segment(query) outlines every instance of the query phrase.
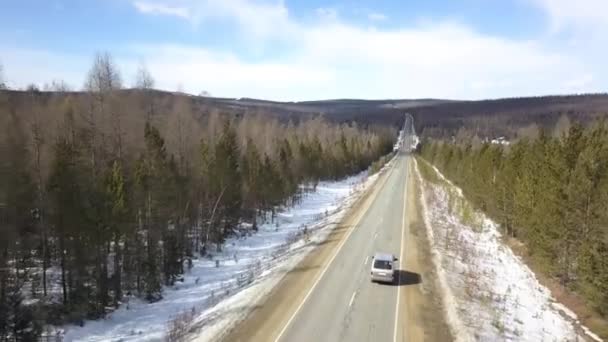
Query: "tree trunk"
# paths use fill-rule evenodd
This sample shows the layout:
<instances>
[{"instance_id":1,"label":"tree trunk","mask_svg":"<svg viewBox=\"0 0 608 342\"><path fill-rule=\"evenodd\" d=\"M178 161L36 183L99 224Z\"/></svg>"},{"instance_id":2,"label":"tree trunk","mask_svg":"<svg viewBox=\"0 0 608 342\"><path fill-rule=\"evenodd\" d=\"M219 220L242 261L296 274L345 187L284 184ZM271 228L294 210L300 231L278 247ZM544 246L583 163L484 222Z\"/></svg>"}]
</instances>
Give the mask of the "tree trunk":
<instances>
[{"instance_id":1,"label":"tree trunk","mask_svg":"<svg viewBox=\"0 0 608 342\"><path fill-rule=\"evenodd\" d=\"M121 275L122 277L121 267L122 251L121 253L120 240L121 240L118 232L115 236L114 245L114 306L117 307L122 298L122 283Z\"/></svg>"},{"instance_id":2,"label":"tree trunk","mask_svg":"<svg viewBox=\"0 0 608 342\"><path fill-rule=\"evenodd\" d=\"M48 244L46 233L43 229L41 240L42 246L42 273L43 291L43 295L46 299L47 295L47 277L46 270L48 269L47 252L47 242Z\"/></svg>"},{"instance_id":3,"label":"tree trunk","mask_svg":"<svg viewBox=\"0 0 608 342\"><path fill-rule=\"evenodd\" d=\"M61 276L62 289L63 299L63 304L65 307L68 303L68 295L67 284L66 273L65 256L66 252L65 247L65 242L63 236L61 236L60 239L60 250L61 258L60 256Z\"/></svg>"}]
</instances>

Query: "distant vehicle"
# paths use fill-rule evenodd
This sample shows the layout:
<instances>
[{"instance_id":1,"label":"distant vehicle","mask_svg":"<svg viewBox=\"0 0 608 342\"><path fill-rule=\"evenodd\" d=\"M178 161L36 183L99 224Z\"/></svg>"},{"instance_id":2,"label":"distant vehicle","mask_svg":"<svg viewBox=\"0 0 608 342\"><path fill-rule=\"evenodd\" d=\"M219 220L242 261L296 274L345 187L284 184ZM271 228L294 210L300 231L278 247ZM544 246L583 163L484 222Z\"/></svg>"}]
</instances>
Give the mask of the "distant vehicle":
<instances>
[{"instance_id":1,"label":"distant vehicle","mask_svg":"<svg viewBox=\"0 0 608 342\"><path fill-rule=\"evenodd\" d=\"M386 253L376 253L373 257L372 261L371 270L371 281L376 282L393 283L395 278L395 274L394 263L397 259L392 254Z\"/></svg>"}]
</instances>

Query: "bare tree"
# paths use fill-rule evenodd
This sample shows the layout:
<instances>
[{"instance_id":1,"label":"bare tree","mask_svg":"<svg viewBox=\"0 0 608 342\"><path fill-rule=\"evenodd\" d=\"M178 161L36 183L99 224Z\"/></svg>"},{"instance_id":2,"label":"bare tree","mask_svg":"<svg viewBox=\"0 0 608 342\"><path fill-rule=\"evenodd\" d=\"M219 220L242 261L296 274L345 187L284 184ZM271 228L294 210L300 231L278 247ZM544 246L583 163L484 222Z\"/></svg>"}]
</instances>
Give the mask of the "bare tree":
<instances>
[{"instance_id":1,"label":"bare tree","mask_svg":"<svg viewBox=\"0 0 608 342\"><path fill-rule=\"evenodd\" d=\"M2 64L0 62L0 90L7 89L7 88L4 77L4 69Z\"/></svg>"},{"instance_id":2,"label":"bare tree","mask_svg":"<svg viewBox=\"0 0 608 342\"><path fill-rule=\"evenodd\" d=\"M167 138L167 143L169 147L177 156L178 160L178 164L181 170L185 171L190 165L189 161L193 159L196 155L195 147L197 139L196 134L198 123L193 116L193 111L189 102L189 98L183 96L179 96L175 99L171 113L167 119L167 126L166 130Z\"/></svg>"},{"instance_id":3,"label":"bare tree","mask_svg":"<svg viewBox=\"0 0 608 342\"><path fill-rule=\"evenodd\" d=\"M532 140L538 138L539 134L540 134L540 130L537 124L533 123L529 125L518 129L517 134L517 138L522 139L527 138Z\"/></svg>"},{"instance_id":4,"label":"bare tree","mask_svg":"<svg viewBox=\"0 0 608 342\"><path fill-rule=\"evenodd\" d=\"M141 91L142 99L142 107L145 108L146 117L146 121L151 122L153 116L155 112L155 100L152 91L155 85L155 81L145 65L146 64L141 63L136 74L135 83L135 88Z\"/></svg>"},{"instance_id":5,"label":"bare tree","mask_svg":"<svg viewBox=\"0 0 608 342\"><path fill-rule=\"evenodd\" d=\"M31 84L28 84L25 90L29 93L39 93L40 91L40 89L38 85L34 83L29 83Z\"/></svg>"},{"instance_id":6,"label":"bare tree","mask_svg":"<svg viewBox=\"0 0 608 342\"><path fill-rule=\"evenodd\" d=\"M56 92L68 92L72 90L69 84L62 80L53 80L49 83L45 83L43 87L44 92L45 91Z\"/></svg>"},{"instance_id":7,"label":"bare tree","mask_svg":"<svg viewBox=\"0 0 608 342\"><path fill-rule=\"evenodd\" d=\"M93 169L96 169L97 161L97 157L95 151L97 143L97 135L101 139L100 143L102 148L106 147L106 136L111 134L114 152L121 158L122 154L122 135L123 137L121 118L120 112L117 105L113 105L112 101L117 90L121 89L122 85L122 81L120 73L111 56L108 52L101 52L96 54L93 64L88 73L85 83L85 88L91 96L91 99L88 118L85 118L89 126L92 151L92 159Z\"/></svg>"},{"instance_id":8,"label":"bare tree","mask_svg":"<svg viewBox=\"0 0 608 342\"><path fill-rule=\"evenodd\" d=\"M91 92L109 92L122 88L122 80L118 69L111 56L108 52L98 52L95 57L93 65L88 74L85 84L85 89Z\"/></svg>"},{"instance_id":9,"label":"bare tree","mask_svg":"<svg viewBox=\"0 0 608 342\"><path fill-rule=\"evenodd\" d=\"M43 175L42 166L43 151L46 141L44 126L41 113L42 109L38 104L38 92L32 90L29 94L33 109L33 115L30 124L32 143L32 149L34 160L34 172L36 188L36 219L40 235L40 242L42 249L42 272L43 294L45 298L47 295L47 269L49 268L48 261L48 231L46 223L46 215L47 211L46 200L46 186Z\"/></svg>"},{"instance_id":10,"label":"bare tree","mask_svg":"<svg viewBox=\"0 0 608 342\"><path fill-rule=\"evenodd\" d=\"M155 82L154 78L152 76L145 65L145 64L141 63L137 71L135 81L135 88L141 90L149 90L154 88Z\"/></svg>"},{"instance_id":11,"label":"bare tree","mask_svg":"<svg viewBox=\"0 0 608 342\"><path fill-rule=\"evenodd\" d=\"M124 157L123 152L123 137L125 133L123 129L123 113L122 104L117 93L122 87L122 79L118 68L108 52L101 52L96 54L91 68L88 73L85 83L85 88L89 94L89 115L87 119L89 127L88 131L89 149L91 156L91 167L94 184L100 184L99 167L111 161L115 165L122 165ZM100 275L97 280L101 304L104 308L107 302L109 287L108 283L109 261L108 255L112 249L117 263L122 256L121 247L121 240L122 236L116 226L112 227L114 242L111 248L110 239L105 241L105 246L98 245L95 251L95 271ZM115 281L120 283L120 275L119 270L115 270ZM120 290L115 295L120 296Z\"/></svg>"},{"instance_id":12,"label":"bare tree","mask_svg":"<svg viewBox=\"0 0 608 342\"><path fill-rule=\"evenodd\" d=\"M562 114L556 123L553 132L553 136L557 138L563 138L568 132L570 128L571 124L571 122L569 118L566 114Z\"/></svg>"}]
</instances>

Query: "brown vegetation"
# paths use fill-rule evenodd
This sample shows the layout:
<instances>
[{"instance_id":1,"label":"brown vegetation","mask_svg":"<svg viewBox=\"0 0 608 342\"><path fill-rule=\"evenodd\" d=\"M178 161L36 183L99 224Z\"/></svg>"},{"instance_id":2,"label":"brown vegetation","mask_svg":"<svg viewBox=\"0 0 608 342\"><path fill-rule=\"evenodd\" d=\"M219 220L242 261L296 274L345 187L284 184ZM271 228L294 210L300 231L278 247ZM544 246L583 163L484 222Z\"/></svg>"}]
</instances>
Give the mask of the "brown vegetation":
<instances>
[{"instance_id":1,"label":"brown vegetation","mask_svg":"<svg viewBox=\"0 0 608 342\"><path fill-rule=\"evenodd\" d=\"M397 132L393 127L331 122L319 116L304 117L296 121L282 120L262 112L244 113L211 106L204 99L155 91L151 75L142 67L137 76L138 89L124 90L120 73L108 54L98 54L86 78L84 92L41 92L34 86L25 91L0 91L0 279L0 338L31 340L36 338L45 323L61 324L102 317L129 296L138 296L153 302L162 298L162 285L173 285L193 258L221 249L226 237L257 229L258 219L273 218L278 208L297 203L305 191L321 180L337 179L366 169L375 161L391 151ZM52 283L46 276L59 274L60 281Z\"/></svg>"}]
</instances>

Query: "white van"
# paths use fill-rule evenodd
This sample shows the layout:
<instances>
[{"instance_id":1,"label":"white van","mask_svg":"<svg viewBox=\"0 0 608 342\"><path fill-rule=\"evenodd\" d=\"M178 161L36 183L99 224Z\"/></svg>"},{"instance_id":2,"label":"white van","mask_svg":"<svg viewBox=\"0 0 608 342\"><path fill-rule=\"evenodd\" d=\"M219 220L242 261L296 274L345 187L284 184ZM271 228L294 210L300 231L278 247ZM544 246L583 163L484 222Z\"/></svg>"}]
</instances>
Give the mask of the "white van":
<instances>
[{"instance_id":1,"label":"white van","mask_svg":"<svg viewBox=\"0 0 608 342\"><path fill-rule=\"evenodd\" d=\"M394 263L397 259L392 254L384 253L376 253L372 259L371 272L371 282L380 282L393 283L395 274Z\"/></svg>"}]
</instances>

